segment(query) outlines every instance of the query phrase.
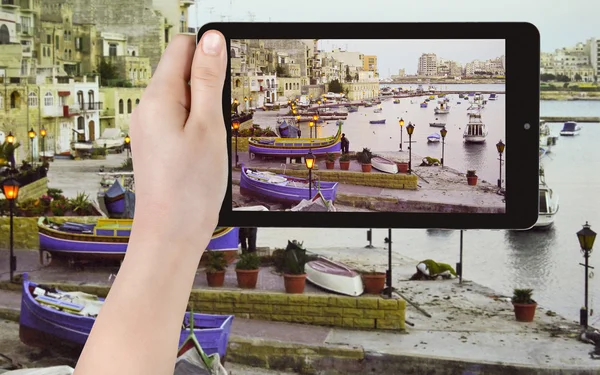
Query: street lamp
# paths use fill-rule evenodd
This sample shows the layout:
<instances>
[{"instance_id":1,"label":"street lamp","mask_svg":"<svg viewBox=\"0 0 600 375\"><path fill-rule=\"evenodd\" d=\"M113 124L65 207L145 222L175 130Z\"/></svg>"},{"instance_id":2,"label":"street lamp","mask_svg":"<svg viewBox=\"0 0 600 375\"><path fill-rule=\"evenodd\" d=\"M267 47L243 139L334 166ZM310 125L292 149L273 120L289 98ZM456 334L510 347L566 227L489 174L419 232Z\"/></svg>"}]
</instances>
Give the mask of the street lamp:
<instances>
[{"instance_id":1,"label":"street lamp","mask_svg":"<svg viewBox=\"0 0 600 375\"><path fill-rule=\"evenodd\" d=\"M233 102L235 105L235 113L238 114L239 114L239 102L236 97Z\"/></svg>"},{"instance_id":2,"label":"street lamp","mask_svg":"<svg viewBox=\"0 0 600 375\"><path fill-rule=\"evenodd\" d=\"M244 97L245 107L245 111L249 110L248 109L248 97Z\"/></svg>"},{"instance_id":3,"label":"street lamp","mask_svg":"<svg viewBox=\"0 0 600 375\"><path fill-rule=\"evenodd\" d=\"M239 162L238 149L238 134L240 123L238 119L232 121L232 128L234 129L235 133L235 153L236 151L235 164L237 168Z\"/></svg>"},{"instance_id":4,"label":"street lamp","mask_svg":"<svg viewBox=\"0 0 600 375\"><path fill-rule=\"evenodd\" d=\"M311 150L309 150L309 152L305 158L305 164L309 171L309 200L312 199L312 169L314 168L315 160L315 156L313 155Z\"/></svg>"},{"instance_id":5,"label":"street lamp","mask_svg":"<svg viewBox=\"0 0 600 375\"><path fill-rule=\"evenodd\" d=\"M414 130L414 126L413 124L409 122L409 124L407 127L407 132L409 136L409 158L408 173L411 174L412 172L412 135Z\"/></svg>"},{"instance_id":6,"label":"street lamp","mask_svg":"<svg viewBox=\"0 0 600 375\"><path fill-rule=\"evenodd\" d=\"M9 233L10 243L9 242L10 257L9 261L10 267L10 281L13 282L14 271L16 271L16 258L14 255L14 242L13 227L14 205L15 200L18 198L18 194L20 185L18 181L13 178L9 178L4 180L2 184L2 190L5 197L9 202L9 208L10 218L9 227L10 235Z\"/></svg>"},{"instance_id":7,"label":"street lamp","mask_svg":"<svg viewBox=\"0 0 600 375\"><path fill-rule=\"evenodd\" d=\"M126 135L124 139L125 145L125 147L127 151L127 157L129 160L130 156L130 144L131 140L129 136L130 135Z\"/></svg>"},{"instance_id":8,"label":"street lamp","mask_svg":"<svg viewBox=\"0 0 600 375\"><path fill-rule=\"evenodd\" d=\"M310 137L311 138L313 138L313 128L315 124L313 121L309 121Z\"/></svg>"},{"instance_id":9,"label":"street lamp","mask_svg":"<svg viewBox=\"0 0 600 375\"><path fill-rule=\"evenodd\" d=\"M9 161L12 169L14 170L16 166L14 152L14 147L11 147L10 159ZM9 130L9 134L6 137L6 142L12 146L13 144L14 146L15 139L14 135Z\"/></svg>"},{"instance_id":10,"label":"street lamp","mask_svg":"<svg viewBox=\"0 0 600 375\"><path fill-rule=\"evenodd\" d=\"M502 156L505 149L505 144L504 144L501 139L496 145L497 150L499 154L499 171L498 188L502 188Z\"/></svg>"},{"instance_id":11,"label":"street lamp","mask_svg":"<svg viewBox=\"0 0 600 375\"><path fill-rule=\"evenodd\" d=\"M444 127L440 130L440 134L442 138L442 148L441 165L443 169L444 163L444 154L445 138L447 134L447 131L445 127Z\"/></svg>"},{"instance_id":12,"label":"street lamp","mask_svg":"<svg viewBox=\"0 0 600 375\"><path fill-rule=\"evenodd\" d=\"M399 121L400 128L401 128L400 132L401 138L400 136L400 141L399 150L402 151L403 149L402 145L403 143L403 132L404 120L401 118Z\"/></svg>"},{"instance_id":13,"label":"street lamp","mask_svg":"<svg viewBox=\"0 0 600 375\"><path fill-rule=\"evenodd\" d=\"M45 138L47 134L47 132L45 128L43 128L40 130L40 134L42 137L42 161L44 160L45 152Z\"/></svg>"},{"instance_id":14,"label":"street lamp","mask_svg":"<svg viewBox=\"0 0 600 375\"><path fill-rule=\"evenodd\" d=\"M34 161L33 150L33 141L37 134L36 133L32 127L28 132L28 137L30 138L31 142L30 149L31 155L31 159L32 165Z\"/></svg>"},{"instance_id":15,"label":"street lamp","mask_svg":"<svg viewBox=\"0 0 600 375\"><path fill-rule=\"evenodd\" d=\"M314 136L316 139L316 126L318 122L319 118L319 116L320 115L316 114L314 115L313 116L313 127L315 127L314 134L315 132ZM311 129L311 135L312 133L312 127Z\"/></svg>"},{"instance_id":16,"label":"street lamp","mask_svg":"<svg viewBox=\"0 0 600 375\"><path fill-rule=\"evenodd\" d=\"M593 249L593 245L596 237L596 232L593 231L587 221L581 230L577 232L577 236L580 244L581 250L585 260L585 264L579 264L585 267L585 305L580 311L580 324L586 328L588 327L588 315L589 317L588 308L588 282L589 278L588 273L588 269L593 267L589 266L589 258L591 254Z\"/></svg>"},{"instance_id":17,"label":"street lamp","mask_svg":"<svg viewBox=\"0 0 600 375\"><path fill-rule=\"evenodd\" d=\"M9 144L13 144L15 140L15 138L13 134L11 133L13 132L8 132L10 133L6 136L6 140Z\"/></svg>"}]
</instances>

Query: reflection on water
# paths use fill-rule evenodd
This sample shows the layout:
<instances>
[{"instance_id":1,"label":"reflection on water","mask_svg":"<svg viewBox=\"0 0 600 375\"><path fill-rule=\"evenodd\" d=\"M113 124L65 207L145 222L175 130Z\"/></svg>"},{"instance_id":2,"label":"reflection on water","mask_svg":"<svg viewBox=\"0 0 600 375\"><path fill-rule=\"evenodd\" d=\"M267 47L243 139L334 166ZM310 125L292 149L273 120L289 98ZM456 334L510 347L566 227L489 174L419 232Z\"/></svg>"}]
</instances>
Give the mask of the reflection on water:
<instances>
[{"instance_id":1,"label":"reflection on water","mask_svg":"<svg viewBox=\"0 0 600 375\"><path fill-rule=\"evenodd\" d=\"M538 285L547 283L550 275L552 259L552 250L555 244L556 235L554 227L544 230L522 231L506 231L505 234L506 243L508 247L507 265L512 275L514 283L523 287L532 287L537 288Z\"/></svg>"},{"instance_id":2,"label":"reflection on water","mask_svg":"<svg viewBox=\"0 0 600 375\"><path fill-rule=\"evenodd\" d=\"M446 238L451 236L455 231L453 230L432 229L426 229L427 236L428 235L434 237L442 237Z\"/></svg>"}]
</instances>

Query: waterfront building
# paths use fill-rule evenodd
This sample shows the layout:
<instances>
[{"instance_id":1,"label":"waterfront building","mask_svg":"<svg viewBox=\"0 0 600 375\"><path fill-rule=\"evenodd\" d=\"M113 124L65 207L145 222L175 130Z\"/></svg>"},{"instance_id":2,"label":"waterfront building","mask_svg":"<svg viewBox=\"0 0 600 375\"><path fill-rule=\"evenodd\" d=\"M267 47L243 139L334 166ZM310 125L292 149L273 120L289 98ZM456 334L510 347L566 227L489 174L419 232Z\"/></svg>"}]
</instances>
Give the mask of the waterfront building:
<instances>
[{"instance_id":1,"label":"waterfront building","mask_svg":"<svg viewBox=\"0 0 600 375\"><path fill-rule=\"evenodd\" d=\"M365 55L363 58L363 70L368 71L378 72L377 57L378 56L372 55Z\"/></svg>"},{"instance_id":2,"label":"waterfront building","mask_svg":"<svg viewBox=\"0 0 600 375\"><path fill-rule=\"evenodd\" d=\"M100 113L100 130L101 134L107 128L116 128L120 129L125 133L129 133L130 124L132 112L139 103L144 90L142 87L124 88L120 87L100 87L100 97L104 107Z\"/></svg>"},{"instance_id":3,"label":"waterfront building","mask_svg":"<svg viewBox=\"0 0 600 375\"><path fill-rule=\"evenodd\" d=\"M418 76L438 76L438 59L435 53L424 53L419 57L417 73Z\"/></svg>"},{"instance_id":4,"label":"waterfront building","mask_svg":"<svg viewBox=\"0 0 600 375\"><path fill-rule=\"evenodd\" d=\"M370 71L362 71L357 73L358 75L358 80L351 82L347 82L343 84L347 98L350 100L361 100L372 99L379 96L380 84L379 80L375 73Z\"/></svg>"},{"instance_id":5,"label":"waterfront building","mask_svg":"<svg viewBox=\"0 0 600 375\"><path fill-rule=\"evenodd\" d=\"M600 48L600 38L592 38L587 41L586 46L586 50L588 51L590 59L590 65L592 66L594 77L594 81L596 82L600 73L600 56L599 52Z\"/></svg>"},{"instance_id":6,"label":"waterfront building","mask_svg":"<svg viewBox=\"0 0 600 375\"><path fill-rule=\"evenodd\" d=\"M555 76L562 75L567 77L572 81L593 82L596 75L592 62L591 56L593 43L579 43L572 47L568 47L557 49L553 52L549 53L541 53L540 60L540 74L551 74Z\"/></svg>"}]
</instances>

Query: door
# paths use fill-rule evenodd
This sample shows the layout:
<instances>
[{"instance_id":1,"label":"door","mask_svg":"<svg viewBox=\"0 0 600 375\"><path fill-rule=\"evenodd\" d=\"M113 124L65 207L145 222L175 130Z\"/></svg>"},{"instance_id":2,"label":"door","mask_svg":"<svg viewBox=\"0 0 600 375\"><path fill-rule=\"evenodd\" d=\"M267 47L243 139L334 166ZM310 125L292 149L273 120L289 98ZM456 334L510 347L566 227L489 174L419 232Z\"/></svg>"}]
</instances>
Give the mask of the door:
<instances>
[{"instance_id":1,"label":"door","mask_svg":"<svg viewBox=\"0 0 600 375\"><path fill-rule=\"evenodd\" d=\"M88 133L89 137L88 141L95 141L95 123L93 120L89 122L88 127Z\"/></svg>"}]
</instances>

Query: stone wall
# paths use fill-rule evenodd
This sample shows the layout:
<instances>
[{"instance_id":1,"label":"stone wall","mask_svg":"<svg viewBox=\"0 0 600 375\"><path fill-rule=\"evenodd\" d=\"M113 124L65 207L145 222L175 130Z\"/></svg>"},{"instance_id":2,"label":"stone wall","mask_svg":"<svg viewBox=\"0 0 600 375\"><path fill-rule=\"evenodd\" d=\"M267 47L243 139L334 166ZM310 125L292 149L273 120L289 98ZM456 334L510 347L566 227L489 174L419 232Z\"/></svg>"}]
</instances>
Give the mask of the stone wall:
<instances>
[{"instance_id":1,"label":"stone wall","mask_svg":"<svg viewBox=\"0 0 600 375\"><path fill-rule=\"evenodd\" d=\"M14 249L38 249L39 247L38 231L37 226L38 217L14 217L13 227L14 233ZM7 234L0 236L0 248L5 249L9 249L9 238L8 234L10 229L9 217L2 216L4 217L0 217L0 233ZM94 223L98 220L99 216L83 216L79 217L52 217L51 220L59 223L63 223L67 221L82 223Z\"/></svg>"},{"instance_id":2,"label":"stone wall","mask_svg":"<svg viewBox=\"0 0 600 375\"><path fill-rule=\"evenodd\" d=\"M48 178L44 177L34 182L24 186L19 189L19 194L17 198L17 202L21 202L25 201L29 199L36 199L47 193L48 187Z\"/></svg>"}]
</instances>

